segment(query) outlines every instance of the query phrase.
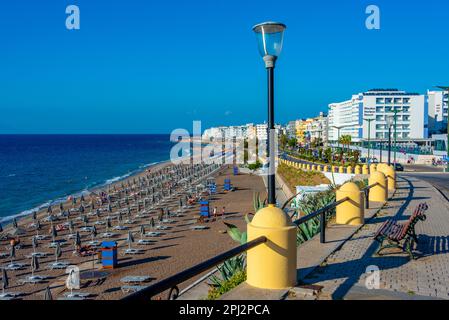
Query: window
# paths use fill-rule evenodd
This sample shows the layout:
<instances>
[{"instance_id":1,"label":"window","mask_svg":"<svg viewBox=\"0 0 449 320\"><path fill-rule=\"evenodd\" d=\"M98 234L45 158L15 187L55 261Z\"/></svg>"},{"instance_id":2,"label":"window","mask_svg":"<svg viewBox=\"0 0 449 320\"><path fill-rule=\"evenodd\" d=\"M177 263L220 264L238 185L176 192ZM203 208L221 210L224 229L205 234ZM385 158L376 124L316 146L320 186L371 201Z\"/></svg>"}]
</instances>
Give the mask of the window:
<instances>
[{"instance_id":1,"label":"window","mask_svg":"<svg viewBox=\"0 0 449 320\"><path fill-rule=\"evenodd\" d=\"M403 103L406 104L410 103L410 98L403 98Z\"/></svg>"},{"instance_id":2,"label":"window","mask_svg":"<svg viewBox=\"0 0 449 320\"><path fill-rule=\"evenodd\" d=\"M387 104L391 104L393 100L392 98L385 98L385 103Z\"/></svg>"},{"instance_id":3,"label":"window","mask_svg":"<svg viewBox=\"0 0 449 320\"><path fill-rule=\"evenodd\" d=\"M384 98L376 98L376 103L379 104L383 104L384 102Z\"/></svg>"},{"instance_id":4,"label":"window","mask_svg":"<svg viewBox=\"0 0 449 320\"><path fill-rule=\"evenodd\" d=\"M376 130L381 130L385 129L385 125L377 124L376 126Z\"/></svg>"},{"instance_id":5,"label":"window","mask_svg":"<svg viewBox=\"0 0 449 320\"><path fill-rule=\"evenodd\" d=\"M397 104L402 103L402 98L394 98L394 103Z\"/></svg>"},{"instance_id":6,"label":"window","mask_svg":"<svg viewBox=\"0 0 449 320\"><path fill-rule=\"evenodd\" d=\"M377 113L382 112L384 111L384 108L381 106L377 106L376 108L376 112L379 112Z\"/></svg>"},{"instance_id":7,"label":"window","mask_svg":"<svg viewBox=\"0 0 449 320\"><path fill-rule=\"evenodd\" d=\"M404 114L403 119L403 121L409 121L410 120L410 116L405 116Z\"/></svg>"},{"instance_id":8,"label":"window","mask_svg":"<svg viewBox=\"0 0 449 320\"><path fill-rule=\"evenodd\" d=\"M403 108L403 112L409 112L410 107L408 107L404 106Z\"/></svg>"},{"instance_id":9,"label":"window","mask_svg":"<svg viewBox=\"0 0 449 320\"><path fill-rule=\"evenodd\" d=\"M376 117L376 121L383 121L384 120L384 116L382 115L377 115Z\"/></svg>"},{"instance_id":10,"label":"window","mask_svg":"<svg viewBox=\"0 0 449 320\"><path fill-rule=\"evenodd\" d=\"M385 106L385 112L392 112L392 107L391 106L387 106L386 108Z\"/></svg>"}]
</instances>

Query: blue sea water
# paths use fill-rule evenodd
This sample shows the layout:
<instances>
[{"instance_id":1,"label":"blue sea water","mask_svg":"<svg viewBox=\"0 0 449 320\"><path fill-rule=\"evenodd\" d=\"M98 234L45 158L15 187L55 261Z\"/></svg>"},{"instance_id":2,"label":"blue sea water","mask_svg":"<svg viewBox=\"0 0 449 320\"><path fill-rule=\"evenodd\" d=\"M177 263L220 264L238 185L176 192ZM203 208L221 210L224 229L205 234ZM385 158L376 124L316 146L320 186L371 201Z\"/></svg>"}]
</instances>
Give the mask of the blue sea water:
<instances>
[{"instance_id":1,"label":"blue sea water","mask_svg":"<svg viewBox=\"0 0 449 320\"><path fill-rule=\"evenodd\" d=\"M169 134L162 135L0 135L0 221L10 220L12 216L27 214L30 210L59 199L119 180L139 171L152 164L169 159L169 153L173 144L169 139Z\"/></svg>"}]
</instances>

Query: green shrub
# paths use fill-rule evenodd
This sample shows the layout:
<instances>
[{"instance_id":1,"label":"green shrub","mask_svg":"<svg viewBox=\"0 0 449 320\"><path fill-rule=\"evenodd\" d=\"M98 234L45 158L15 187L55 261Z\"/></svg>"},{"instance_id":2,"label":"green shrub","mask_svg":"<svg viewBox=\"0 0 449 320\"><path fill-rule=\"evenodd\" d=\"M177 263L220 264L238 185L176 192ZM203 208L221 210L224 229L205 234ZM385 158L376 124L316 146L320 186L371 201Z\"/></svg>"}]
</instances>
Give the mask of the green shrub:
<instances>
[{"instance_id":1,"label":"green shrub","mask_svg":"<svg viewBox=\"0 0 449 320\"><path fill-rule=\"evenodd\" d=\"M215 286L210 289L208 293L207 300L215 300L219 298L220 296L236 287L240 284L246 281L247 276L245 271L239 271L227 280L221 282L219 286Z\"/></svg>"}]
</instances>

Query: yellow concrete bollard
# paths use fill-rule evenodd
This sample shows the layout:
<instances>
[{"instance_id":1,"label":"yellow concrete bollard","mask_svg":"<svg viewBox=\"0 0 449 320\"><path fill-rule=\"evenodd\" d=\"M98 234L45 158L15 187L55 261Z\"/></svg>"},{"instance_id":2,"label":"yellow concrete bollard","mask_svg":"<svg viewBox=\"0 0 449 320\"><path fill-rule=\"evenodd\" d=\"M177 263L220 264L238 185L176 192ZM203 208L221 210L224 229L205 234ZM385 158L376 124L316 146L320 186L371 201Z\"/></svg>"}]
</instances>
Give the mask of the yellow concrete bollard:
<instances>
[{"instance_id":1,"label":"yellow concrete bollard","mask_svg":"<svg viewBox=\"0 0 449 320\"><path fill-rule=\"evenodd\" d=\"M354 173L358 175L362 174L362 167L361 169L360 165L356 165L354 169Z\"/></svg>"},{"instance_id":2,"label":"yellow concrete bollard","mask_svg":"<svg viewBox=\"0 0 449 320\"><path fill-rule=\"evenodd\" d=\"M311 170L313 171L317 171L317 166L316 165L312 165Z\"/></svg>"},{"instance_id":3,"label":"yellow concrete bollard","mask_svg":"<svg viewBox=\"0 0 449 320\"><path fill-rule=\"evenodd\" d=\"M389 192L390 191L394 191L396 188L396 173L393 167L394 166L390 166L386 165L382 167L382 171L385 175L387 179L387 184Z\"/></svg>"},{"instance_id":4,"label":"yellow concrete bollard","mask_svg":"<svg viewBox=\"0 0 449 320\"><path fill-rule=\"evenodd\" d=\"M384 174L385 173L383 173L379 171L375 171L370 174L368 182L368 185L373 185L376 183L378 184L369 190L369 201L376 202L381 202L383 203L387 201L388 197L387 180Z\"/></svg>"},{"instance_id":5,"label":"yellow concrete bollard","mask_svg":"<svg viewBox=\"0 0 449 320\"><path fill-rule=\"evenodd\" d=\"M292 223L290 218L279 208L272 206L268 206L258 211L252 220L247 226L248 238L248 242L262 236L267 237L267 242L259 245L247 251L247 283L254 287L268 289L281 289L295 286L297 282L297 275L296 266L297 260L296 237L296 226Z\"/></svg>"},{"instance_id":6,"label":"yellow concrete bollard","mask_svg":"<svg viewBox=\"0 0 449 320\"><path fill-rule=\"evenodd\" d=\"M342 165L341 167L340 165L339 170L338 172L341 173L345 173L345 169Z\"/></svg>"},{"instance_id":7,"label":"yellow concrete bollard","mask_svg":"<svg viewBox=\"0 0 449 320\"><path fill-rule=\"evenodd\" d=\"M323 167L323 172L328 172L328 167L329 166L325 165Z\"/></svg>"},{"instance_id":8,"label":"yellow concrete bollard","mask_svg":"<svg viewBox=\"0 0 449 320\"><path fill-rule=\"evenodd\" d=\"M367 165L366 164L362 166L362 174L367 175L369 174L369 170Z\"/></svg>"},{"instance_id":9,"label":"yellow concrete bollard","mask_svg":"<svg viewBox=\"0 0 449 320\"><path fill-rule=\"evenodd\" d=\"M370 174L377 171L377 167L376 164L372 164L369 166L369 170Z\"/></svg>"},{"instance_id":10,"label":"yellow concrete bollard","mask_svg":"<svg viewBox=\"0 0 449 320\"><path fill-rule=\"evenodd\" d=\"M311 165L309 164L308 163L306 168L308 172L309 171L311 170Z\"/></svg>"},{"instance_id":11,"label":"yellow concrete bollard","mask_svg":"<svg viewBox=\"0 0 449 320\"><path fill-rule=\"evenodd\" d=\"M348 166L346 169L346 171L348 174L352 174L353 173L352 168L352 166Z\"/></svg>"},{"instance_id":12,"label":"yellow concrete bollard","mask_svg":"<svg viewBox=\"0 0 449 320\"><path fill-rule=\"evenodd\" d=\"M351 182L347 182L339 188L336 192L336 202L347 197L350 199L337 206L336 211L336 224L353 225L360 225L364 223L364 202L363 195L359 187L355 183Z\"/></svg>"}]
</instances>

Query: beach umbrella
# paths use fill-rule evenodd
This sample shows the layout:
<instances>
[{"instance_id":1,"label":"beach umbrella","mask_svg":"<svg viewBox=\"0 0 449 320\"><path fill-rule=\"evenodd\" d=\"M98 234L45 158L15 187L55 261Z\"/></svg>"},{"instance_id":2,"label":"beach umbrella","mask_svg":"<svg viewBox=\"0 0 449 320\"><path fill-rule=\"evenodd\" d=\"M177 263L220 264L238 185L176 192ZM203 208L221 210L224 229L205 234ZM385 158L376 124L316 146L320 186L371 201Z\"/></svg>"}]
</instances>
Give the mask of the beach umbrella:
<instances>
[{"instance_id":1,"label":"beach umbrella","mask_svg":"<svg viewBox=\"0 0 449 320\"><path fill-rule=\"evenodd\" d=\"M134 238L131 231L129 231L128 234L127 241L129 245L129 249L131 249L131 243L135 242L134 241Z\"/></svg>"},{"instance_id":2,"label":"beach umbrella","mask_svg":"<svg viewBox=\"0 0 449 320\"><path fill-rule=\"evenodd\" d=\"M73 227L74 229L73 221L71 220L69 220L68 224L69 232L72 233L73 233Z\"/></svg>"},{"instance_id":3,"label":"beach umbrella","mask_svg":"<svg viewBox=\"0 0 449 320\"><path fill-rule=\"evenodd\" d=\"M18 226L16 218L13 218L12 224L14 228L18 228Z\"/></svg>"},{"instance_id":4,"label":"beach umbrella","mask_svg":"<svg viewBox=\"0 0 449 320\"><path fill-rule=\"evenodd\" d=\"M39 230L41 230L41 225L39 220L37 220L36 223L35 227L36 229L37 235L39 235Z\"/></svg>"},{"instance_id":5,"label":"beach umbrella","mask_svg":"<svg viewBox=\"0 0 449 320\"><path fill-rule=\"evenodd\" d=\"M63 212L64 208L63 209L63 204L61 201L59 204L59 209L61 213Z\"/></svg>"},{"instance_id":6,"label":"beach umbrella","mask_svg":"<svg viewBox=\"0 0 449 320\"><path fill-rule=\"evenodd\" d=\"M9 256L11 259L11 264L16 256L16 250L14 245L12 245L10 249L10 253Z\"/></svg>"},{"instance_id":7,"label":"beach umbrella","mask_svg":"<svg viewBox=\"0 0 449 320\"><path fill-rule=\"evenodd\" d=\"M50 204L47 209L47 212L49 215L52 214L52 207Z\"/></svg>"},{"instance_id":8,"label":"beach umbrella","mask_svg":"<svg viewBox=\"0 0 449 320\"><path fill-rule=\"evenodd\" d=\"M39 263L38 259L36 255L33 255L31 259L31 266L32 276L34 276L34 271L40 270L39 269Z\"/></svg>"},{"instance_id":9,"label":"beach umbrella","mask_svg":"<svg viewBox=\"0 0 449 320\"><path fill-rule=\"evenodd\" d=\"M73 207L76 203L76 197L72 197L72 205Z\"/></svg>"},{"instance_id":10,"label":"beach umbrella","mask_svg":"<svg viewBox=\"0 0 449 320\"><path fill-rule=\"evenodd\" d=\"M92 241L97 235L97 230L95 226L93 226L91 233L92 237Z\"/></svg>"},{"instance_id":11,"label":"beach umbrella","mask_svg":"<svg viewBox=\"0 0 449 320\"><path fill-rule=\"evenodd\" d=\"M53 299L50 288L48 287L50 286L47 286L44 293L44 300L53 300Z\"/></svg>"},{"instance_id":12,"label":"beach umbrella","mask_svg":"<svg viewBox=\"0 0 449 320\"><path fill-rule=\"evenodd\" d=\"M77 230L75 238L75 245L80 246L81 246L81 238L79 233Z\"/></svg>"},{"instance_id":13,"label":"beach umbrella","mask_svg":"<svg viewBox=\"0 0 449 320\"><path fill-rule=\"evenodd\" d=\"M38 212L34 211L32 213L32 218L33 220L37 220L37 213Z\"/></svg>"},{"instance_id":14,"label":"beach umbrella","mask_svg":"<svg viewBox=\"0 0 449 320\"><path fill-rule=\"evenodd\" d=\"M4 267L2 270L2 287L3 295L5 290L6 289L9 287L9 280L6 269Z\"/></svg>"},{"instance_id":15,"label":"beach umbrella","mask_svg":"<svg viewBox=\"0 0 449 320\"><path fill-rule=\"evenodd\" d=\"M81 195L80 201L81 201L82 204L85 200L84 195Z\"/></svg>"},{"instance_id":16,"label":"beach umbrella","mask_svg":"<svg viewBox=\"0 0 449 320\"><path fill-rule=\"evenodd\" d=\"M108 205L108 212L112 213L112 207L110 203Z\"/></svg>"},{"instance_id":17,"label":"beach umbrella","mask_svg":"<svg viewBox=\"0 0 449 320\"><path fill-rule=\"evenodd\" d=\"M62 252L61 247L59 243L58 242L55 248L55 261L57 262L59 257L63 256L62 255Z\"/></svg>"},{"instance_id":18,"label":"beach umbrella","mask_svg":"<svg viewBox=\"0 0 449 320\"><path fill-rule=\"evenodd\" d=\"M36 237L32 237L32 245L34 253L35 251L38 246L38 241Z\"/></svg>"},{"instance_id":19,"label":"beach umbrella","mask_svg":"<svg viewBox=\"0 0 449 320\"><path fill-rule=\"evenodd\" d=\"M142 239L145 234L145 230L144 225L141 225L140 230L140 235Z\"/></svg>"},{"instance_id":20,"label":"beach umbrella","mask_svg":"<svg viewBox=\"0 0 449 320\"><path fill-rule=\"evenodd\" d=\"M56 229L54 225L52 225L51 230L52 241L54 242L56 237L58 236Z\"/></svg>"},{"instance_id":21,"label":"beach umbrella","mask_svg":"<svg viewBox=\"0 0 449 320\"><path fill-rule=\"evenodd\" d=\"M81 204L79 208L79 211L81 214L84 213L85 210L83 205Z\"/></svg>"},{"instance_id":22,"label":"beach umbrella","mask_svg":"<svg viewBox=\"0 0 449 320\"><path fill-rule=\"evenodd\" d=\"M111 220L110 218L107 218L106 223L107 230L112 227Z\"/></svg>"},{"instance_id":23,"label":"beach umbrella","mask_svg":"<svg viewBox=\"0 0 449 320\"><path fill-rule=\"evenodd\" d=\"M89 221L87 215L86 215L84 216L83 216L82 220L85 224L86 227Z\"/></svg>"},{"instance_id":24,"label":"beach umbrella","mask_svg":"<svg viewBox=\"0 0 449 320\"><path fill-rule=\"evenodd\" d=\"M0 222L0 232L3 232L3 228Z\"/></svg>"},{"instance_id":25,"label":"beach umbrella","mask_svg":"<svg viewBox=\"0 0 449 320\"><path fill-rule=\"evenodd\" d=\"M152 217L151 216L150 225L152 229L156 226L155 225L154 218Z\"/></svg>"}]
</instances>

